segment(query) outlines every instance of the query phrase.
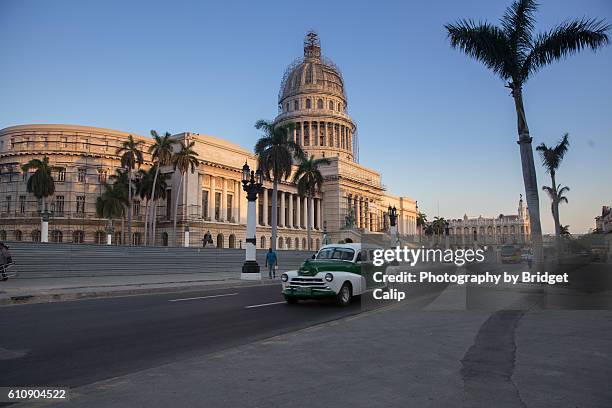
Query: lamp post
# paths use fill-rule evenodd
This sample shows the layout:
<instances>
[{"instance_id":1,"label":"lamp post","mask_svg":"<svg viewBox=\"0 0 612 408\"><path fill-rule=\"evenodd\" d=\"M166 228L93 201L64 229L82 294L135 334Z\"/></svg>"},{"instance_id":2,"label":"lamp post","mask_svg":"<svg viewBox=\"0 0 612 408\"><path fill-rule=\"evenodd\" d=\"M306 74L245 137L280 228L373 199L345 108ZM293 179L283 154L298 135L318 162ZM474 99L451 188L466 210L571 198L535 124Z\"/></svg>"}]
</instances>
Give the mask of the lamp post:
<instances>
[{"instance_id":1,"label":"lamp post","mask_svg":"<svg viewBox=\"0 0 612 408\"><path fill-rule=\"evenodd\" d=\"M390 230L392 245L396 246L400 244L399 243L397 231L397 210L395 206L393 207L389 206L388 209L389 218L390 222Z\"/></svg>"},{"instance_id":2,"label":"lamp post","mask_svg":"<svg viewBox=\"0 0 612 408\"><path fill-rule=\"evenodd\" d=\"M245 244L246 251L245 261L242 268L241 279L246 280L261 280L260 268L256 260L256 201L259 193L263 192L263 173L259 168L256 172L251 170L245 161L242 171L242 179L243 189L247 194L248 207L247 208L247 226Z\"/></svg>"},{"instance_id":3,"label":"lamp post","mask_svg":"<svg viewBox=\"0 0 612 408\"><path fill-rule=\"evenodd\" d=\"M112 219L108 219L106 231L107 233L107 245L112 245L112 237L114 230L113 220Z\"/></svg>"},{"instance_id":4,"label":"lamp post","mask_svg":"<svg viewBox=\"0 0 612 408\"><path fill-rule=\"evenodd\" d=\"M50 214L43 201L43 206L45 207L42 212L41 215L41 242L46 243L48 242L48 227Z\"/></svg>"},{"instance_id":5,"label":"lamp post","mask_svg":"<svg viewBox=\"0 0 612 408\"><path fill-rule=\"evenodd\" d=\"M189 225L185 225L184 230L184 247L189 247L190 243L190 232Z\"/></svg>"}]
</instances>

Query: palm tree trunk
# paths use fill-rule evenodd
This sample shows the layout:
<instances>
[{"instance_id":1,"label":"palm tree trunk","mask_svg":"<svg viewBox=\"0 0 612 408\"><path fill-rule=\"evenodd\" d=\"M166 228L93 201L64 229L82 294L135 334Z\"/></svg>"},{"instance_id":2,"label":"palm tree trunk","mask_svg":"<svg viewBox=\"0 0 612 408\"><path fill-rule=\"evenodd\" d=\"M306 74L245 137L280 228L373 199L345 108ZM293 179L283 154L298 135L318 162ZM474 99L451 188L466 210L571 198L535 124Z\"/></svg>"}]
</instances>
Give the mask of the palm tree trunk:
<instances>
[{"instance_id":1,"label":"palm tree trunk","mask_svg":"<svg viewBox=\"0 0 612 408\"><path fill-rule=\"evenodd\" d=\"M147 246L148 244L147 237L148 239L148 230L149 210L149 200L147 199L145 207L145 216L144 235L144 245Z\"/></svg>"},{"instance_id":2,"label":"palm tree trunk","mask_svg":"<svg viewBox=\"0 0 612 408\"><path fill-rule=\"evenodd\" d=\"M151 242L153 246L156 244L156 230L157 216L157 212L158 200L154 200L153 205L152 211L152 215L153 219L151 220L152 226Z\"/></svg>"},{"instance_id":3,"label":"palm tree trunk","mask_svg":"<svg viewBox=\"0 0 612 408\"><path fill-rule=\"evenodd\" d=\"M272 206L272 238L271 247L273 251L276 251L277 237L277 223L278 215L277 211L278 189L278 181L276 177L273 182Z\"/></svg>"},{"instance_id":4,"label":"palm tree trunk","mask_svg":"<svg viewBox=\"0 0 612 408\"><path fill-rule=\"evenodd\" d=\"M307 216L307 247L308 251L312 251L311 244L311 221L312 223L311 216L311 210L310 206L312 205L312 201L310 196L307 196L308 204L307 209L308 207Z\"/></svg>"},{"instance_id":5,"label":"palm tree trunk","mask_svg":"<svg viewBox=\"0 0 612 408\"><path fill-rule=\"evenodd\" d=\"M126 244L125 241L126 230L125 229L125 218L123 215L121 218L121 229L122 243L120 244L124 245Z\"/></svg>"},{"instance_id":6,"label":"palm tree trunk","mask_svg":"<svg viewBox=\"0 0 612 408\"><path fill-rule=\"evenodd\" d=\"M128 169L128 197L129 207L127 216L128 218L128 246L131 246L132 228L132 212L133 208L132 191L132 186L131 182L132 178L132 171L130 166Z\"/></svg>"},{"instance_id":7,"label":"palm tree trunk","mask_svg":"<svg viewBox=\"0 0 612 408\"><path fill-rule=\"evenodd\" d=\"M513 89L513 94L517 116L518 143L520 147L520 152L523 176L526 196L530 220L531 240L533 248L533 260L536 268L541 267L543 262L543 253L542 236L539 206L539 194L537 184L536 174L533 156L532 142L526 120L522 97L522 89Z\"/></svg>"},{"instance_id":8,"label":"palm tree trunk","mask_svg":"<svg viewBox=\"0 0 612 408\"><path fill-rule=\"evenodd\" d=\"M173 246L176 246L177 238L177 219L178 205L180 198L180 192L182 187L183 181L183 174L181 174L180 180L175 199L175 203L173 221Z\"/></svg>"},{"instance_id":9,"label":"palm tree trunk","mask_svg":"<svg viewBox=\"0 0 612 408\"><path fill-rule=\"evenodd\" d=\"M154 177L151 194L151 199L153 203L153 207L151 210L152 214L155 214L155 207L156 199L155 195L156 189L156 184L159 172L160 165L159 164L156 166L156 170L154 176ZM154 228L155 219L153 218L151 221L152 242L154 246L155 241Z\"/></svg>"}]
</instances>

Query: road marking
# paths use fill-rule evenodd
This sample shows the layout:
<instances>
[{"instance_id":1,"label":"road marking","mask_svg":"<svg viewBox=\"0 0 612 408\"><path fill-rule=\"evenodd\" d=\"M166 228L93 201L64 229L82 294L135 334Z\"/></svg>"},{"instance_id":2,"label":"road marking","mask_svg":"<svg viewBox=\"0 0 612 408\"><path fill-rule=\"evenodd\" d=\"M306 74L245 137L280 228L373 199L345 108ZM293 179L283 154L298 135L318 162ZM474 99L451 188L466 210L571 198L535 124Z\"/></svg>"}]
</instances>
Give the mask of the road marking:
<instances>
[{"instance_id":1,"label":"road marking","mask_svg":"<svg viewBox=\"0 0 612 408\"><path fill-rule=\"evenodd\" d=\"M175 299L167 300L170 302L177 302L182 301L195 300L213 298L221 297L238 295L238 293L231 293L227 294L222 294L205 296L188 298Z\"/></svg>"},{"instance_id":2,"label":"road marking","mask_svg":"<svg viewBox=\"0 0 612 408\"><path fill-rule=\"evenodd\" d=\"M268 306L280 304L287 303L284 301L279 301L281 302L276 302L261 304L255 305L245 306L246 309L253 308L263 307Z\"/></svg>"}]
</instances>

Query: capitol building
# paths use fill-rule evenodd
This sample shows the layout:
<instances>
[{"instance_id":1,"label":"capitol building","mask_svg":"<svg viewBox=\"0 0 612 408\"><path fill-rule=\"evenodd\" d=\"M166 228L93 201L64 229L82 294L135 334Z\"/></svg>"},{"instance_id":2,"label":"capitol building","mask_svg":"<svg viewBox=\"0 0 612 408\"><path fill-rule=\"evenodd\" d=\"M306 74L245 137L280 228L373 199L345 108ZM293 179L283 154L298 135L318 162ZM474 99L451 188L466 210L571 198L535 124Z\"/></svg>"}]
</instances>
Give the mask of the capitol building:
<instances>
[{"instance_id":1,"label":"capitol building","mask_svg":"<svg viewBox=\"0 0 612 408\"><path fill-rule=\"evenodd\" d=\"M320 193L311 200L300 196L290 178L279 185L278 208L272 209L272 183L267 180L257 202L257 248L270 247L272 210L278 212L278 249L306 249L307 211L312 215L312 244L315 249L322 245L325 232L330 243L348 239L358 242L362 233L383 234L389 231L387 207L397 207L399 235L412 237L416 234L417 207L412 197L390 195L382 183L380 173L358 163L359 144L357 126L349 114L344 82L340 70L322 54L317 34L309 33L304 43L304 55L287 68L279 90L277 124L294 123L293 139L301 145L306 154L330 159L330 164L320 167L325 181ZM148 149L152 142L151 138L123 131L76 125L46 124L26 124L0 129L0 241L40 241L41 218L39 201L25 189L29 174L22 172L21 166L32 159L48 156L51 164L63 168L53 174L56 187L55 194L47 199L50 204L49 242L105 244L107 220L96 217L95 202L104 189L103 185L121 166L117 150L130 134L143 143L144 170L152 165ZM166 199L157 201L156 246L172 243L172 222L174 203L178 200L178 222L177 245L201 246L204 235L209 231L215 247L240 248L245 244L247 200L241 184L241 171L245 161L252 168L257 168L257 158L252 151L222 138L184 131L172 136L176 140L195 143L194 149L198 154L199 165L194 173L187 172L183 188L179 189L180 175L170 166L160 169L170 176ZM134 197L132 237L126 237L127 223L115 220L113 244L125 243L128 238L134 246L144 244L145 203ZM190 243L183 242L186 228L190 231ZM178 198L173 191L181 191Z\"/></svg>"}]
</instances>

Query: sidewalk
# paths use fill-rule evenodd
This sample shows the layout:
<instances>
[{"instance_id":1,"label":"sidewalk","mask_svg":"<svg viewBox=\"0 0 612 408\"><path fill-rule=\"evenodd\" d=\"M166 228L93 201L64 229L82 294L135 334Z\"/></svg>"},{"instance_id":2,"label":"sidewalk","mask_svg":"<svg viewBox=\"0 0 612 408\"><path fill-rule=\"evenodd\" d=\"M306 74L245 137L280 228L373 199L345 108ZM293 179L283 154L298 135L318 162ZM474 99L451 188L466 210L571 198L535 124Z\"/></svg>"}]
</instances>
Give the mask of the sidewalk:
<instances>
[{"instance_id":1,"label":"sidewalk","mask_svg":"<svg viewBox=\"0 0 612 408\"><path fill-rule=\"evenodd\" d=\"M367 313L205 356L185 360L111 379L71 390L71 401L50 406L99 408L106 407L203 407L309 407L316 406L389 407L548 407L569 406L610 407L612 391L608 384L612 371L612 330L609 324L612 315L611 311L494 311L410 311L402 307Z\"/></svg>"},{"instance_id":2,"label":"sidewalk","mask_svg":"<svg viewBox=\"0 0 612 408\"><path fill-rule=\"evenodd\" d=\"M259 281L240 281L240 273L232 272L212 272L205 273L153 275L115 276L85 277L44 278L27 279L13 278L0 283L0 305L49 302L104 297L121 296L153 293L186 291L208 289L214 289L239 286L249 286L267 284L277 284L279 280L263 279Z\"/></svg>"}]
</instances>

